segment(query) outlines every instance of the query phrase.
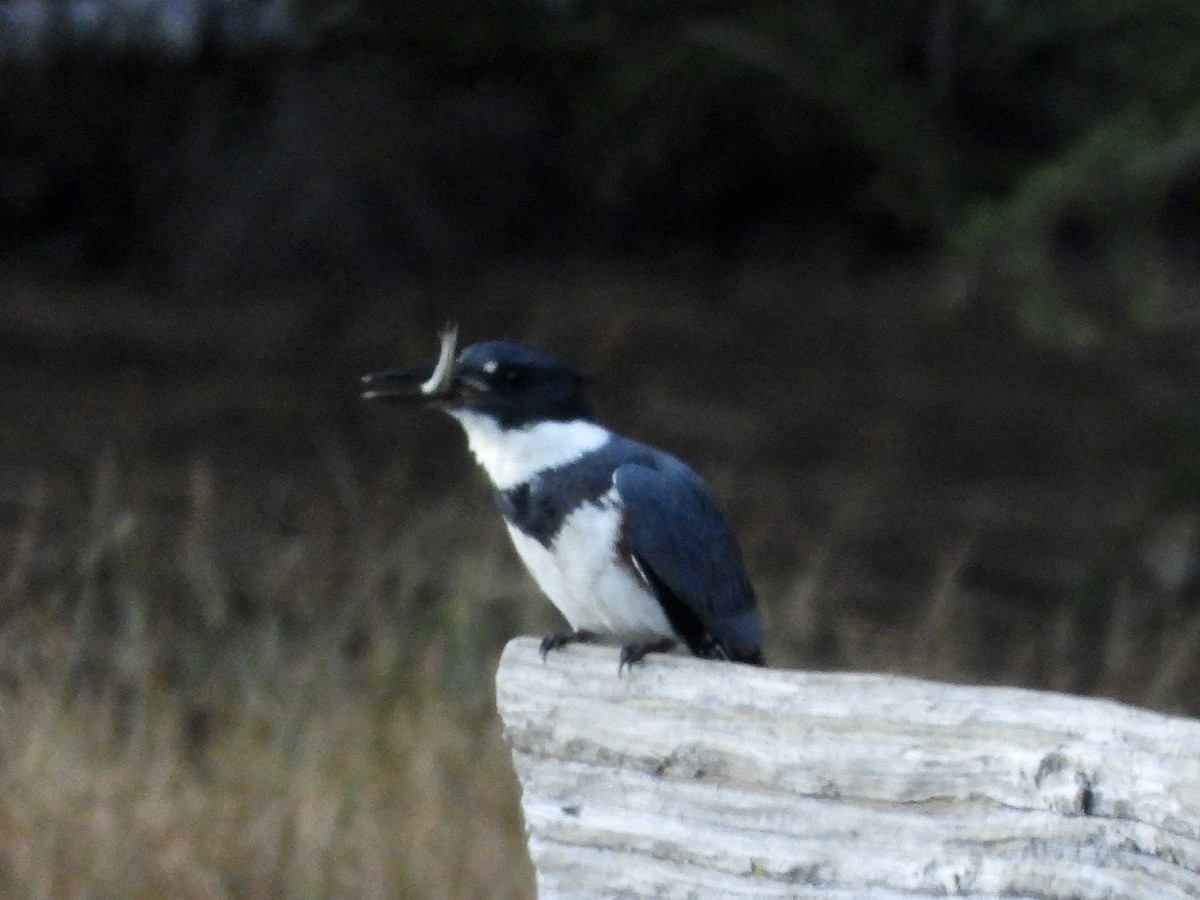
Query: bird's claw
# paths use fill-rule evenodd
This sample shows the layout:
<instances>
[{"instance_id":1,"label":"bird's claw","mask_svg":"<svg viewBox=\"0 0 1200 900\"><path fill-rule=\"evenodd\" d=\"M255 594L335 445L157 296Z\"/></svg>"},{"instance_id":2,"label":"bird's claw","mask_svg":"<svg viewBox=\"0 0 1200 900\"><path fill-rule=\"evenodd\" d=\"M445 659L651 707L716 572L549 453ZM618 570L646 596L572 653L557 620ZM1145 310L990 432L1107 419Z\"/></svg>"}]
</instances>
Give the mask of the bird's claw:
<instances>
[{"instance_id":1,"label":"bird's claw","mask_svg":"<svg viewBox=\"0 0 1200 900\"><path fill-rule=\"evenodd\" d=\"M559 649L573 643L586 643L592 641L595 637L594 633L586 630L574 630L562 632L556 632L545 636L539 645L539 653L544 663L550 651Z\"/></svg>"},{"instance_id":2,"label":"bird's claw","mask_svg":"<svg viewBox=\"0 0 1200 900\"><path fill-rule=\"evenodd\" d=\"M618 677L622 677L625 671L631 670L634 665L641 663L648 654L666 652L670 651L675 645L675 640L668 638L662 638L657 640L643 643L622 645L619 657Z\"/></svg>"}]
</instances>

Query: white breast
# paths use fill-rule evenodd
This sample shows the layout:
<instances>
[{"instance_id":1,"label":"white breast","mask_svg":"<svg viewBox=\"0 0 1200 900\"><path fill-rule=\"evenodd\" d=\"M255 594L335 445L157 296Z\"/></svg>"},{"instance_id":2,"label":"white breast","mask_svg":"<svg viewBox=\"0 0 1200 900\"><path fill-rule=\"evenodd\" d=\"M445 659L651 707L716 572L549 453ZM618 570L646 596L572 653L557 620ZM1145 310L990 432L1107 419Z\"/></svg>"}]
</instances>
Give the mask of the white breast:
<instances>
[{"instance_id":1,"label":"white breast","mask_svg":"<svg viewBox=\"0 0 1200 900\"><path fill-rule=\"evenodd\" d=\"M549 549L509 524L508 529L516 549L539 586L564 616L573 630L585 629L626 642L675 636L660 605L637 575L619 559L616 544L619 522L619 499L614 488L597 504L587 503L565 519Z\"/></svg>"},{"instance_id":2,"label":"white breast","mask_svg":"<svg viewBox=\"0 0 1200 900\"><path fill-rule=\"evenodd\" d=\"M608 430L593 422L582 420L564 422L552 421L539 422L523 428L502 429L492 417L468 410L451 410L450 414L458 420L466 433L470 450L498 490L504 490L525 482L538 472L567 464L604 445L612 436Z\"/></svg>"}]
</instances>

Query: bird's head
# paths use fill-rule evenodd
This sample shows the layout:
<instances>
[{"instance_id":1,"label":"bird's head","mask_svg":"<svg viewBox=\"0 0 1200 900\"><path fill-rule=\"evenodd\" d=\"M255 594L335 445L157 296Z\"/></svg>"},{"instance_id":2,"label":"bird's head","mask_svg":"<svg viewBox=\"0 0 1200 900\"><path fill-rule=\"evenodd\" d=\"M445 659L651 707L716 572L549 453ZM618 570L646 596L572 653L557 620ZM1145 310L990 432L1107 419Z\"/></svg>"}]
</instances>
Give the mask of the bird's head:
<instances>
[{"instance_id":1,"label":"bird's head","mask_svg":"<svg viewBox=\"0 0 1200 900\"><path fill-rule=\"evenodd\" d=\"M455 358L457 329L449 327L441 333L441 351L435 365L383 371L363 376L363 399L408 403L443 410L454 415L465 413L486 416L503 430L518 429L542 422L592 420L592 409L584 393L584 379L551 354L520 344L504 341L490 341L469 345Z\"/></svg>"}]
</instances>

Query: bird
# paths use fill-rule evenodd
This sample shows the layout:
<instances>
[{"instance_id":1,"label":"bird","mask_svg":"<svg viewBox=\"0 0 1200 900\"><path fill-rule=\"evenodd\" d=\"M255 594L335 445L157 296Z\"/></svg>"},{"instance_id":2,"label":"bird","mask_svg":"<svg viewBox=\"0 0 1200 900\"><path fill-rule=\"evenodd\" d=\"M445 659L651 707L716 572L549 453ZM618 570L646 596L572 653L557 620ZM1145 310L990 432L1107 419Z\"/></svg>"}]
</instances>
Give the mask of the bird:
<instances>
[{"instance_id":1,"label":"bird","mask_svg":"<svg viewBox=\"0 0 1200 900\"><path fill-rule=\"evenodd\" d=\"M363 400L407 403L448 413L463 427L470 452L491 481L496 502L515 549L539 588L559 610L570 628L547 635L539 648L544 661L550 652L576 642L619 643L619 676L650 654L686 650L700 658L765 665L762 624L755 595L734 536L711 489L695 471L673 455L612 432L598 422L585 391L585 378L548 351L509 341L493 340L472 344L456 356L457 328L443 328L437 364L376 372L362 376Z\"/></svg>"}]
</instances>

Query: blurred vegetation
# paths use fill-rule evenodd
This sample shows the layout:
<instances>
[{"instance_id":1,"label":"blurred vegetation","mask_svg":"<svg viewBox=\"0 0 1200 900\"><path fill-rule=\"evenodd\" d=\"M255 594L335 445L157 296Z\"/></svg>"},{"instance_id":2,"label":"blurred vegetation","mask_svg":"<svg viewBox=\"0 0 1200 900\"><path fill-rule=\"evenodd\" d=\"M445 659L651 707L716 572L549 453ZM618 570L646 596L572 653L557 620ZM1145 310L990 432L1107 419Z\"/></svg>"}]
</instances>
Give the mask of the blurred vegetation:
<instances>
[{"instance_id":1,"label":"blurred vegetation","mask_svg":"<svg viewBox=\"0 0 1200 900\"><path fill-rule=\"evenodd\" d=\"M1186 0L1072 0L1055 4L994 0L724 3L480 2L449 0L414 7L385 0L302 0L302 36L292 55L215 47L198 62L110 57L90 79L69 59L6 79L0 93L0 143L10 163L0 214L15 226L10 242L66 226L84 234L84 261L164 267L186 282L287 272L361 272L397 264L447 266L451 259L502 250L589 245L645 251L681 239L736 253L766 237L845 228L863 238L866 257L903 248L945 248L953 253L944 299L952 305L1002 298L1035 334L1085 344L1095 330L1048 277L1064 256L1143 260L1164 242L1195 253L1200 197L1200 8ZM1119 315L1151 327L1179 313L1153 284L1124 284Z\"/></svg>"},{"instance_id":2,"label":"blurred vegetation","mask_svg":"<svg viewBox=\"0 0 1200 900\"><path fill-rule=\"evenodd\" d=\"M312 27L327 40L373 40L417 60L425 92L486 82L516 83L551 98L564 117L569 156L593 204L614 207L633 222L676 215L675 227L715 228L705 212L747 213L811 206L814 199L910 241L949 240L968 252L1009 236L1011 226L1033 227L1043 239L1078 221L1108 231L1104 213L1113 200L1140 207L1151 226L1169 198L1196 200L1197 130L1200 126L1200 62L1190 48L1200 36L1200 9L1184 0L1071 0L1053 5L995 0L709 3L436 3L415 12L386 0L367 0L351 6L307 0Z\"/></svg>"},{"instance_id":3,"label":"blurred vegetation","mask_svg":"<svg viewBox=\"0 0 1200 900\"><path fill-rule=\"evenodd\" d=\"M520 631L519 610L497 606L499 544L449 557L434 551L444 530L465 515L457 501L427 510L421 529L406 529L368 503L346 508L326 489L299 498L294 476L281 472L267 492L261 532L247 529L247 510L211 462L198 458L182 469L108 449L85 484L58 470L35 479L22 497L23 518L10 545L0 599L0 889L5 897L192 898L279 898L526 897L531 878L521 834L516 788L488 686L503 632Z\"/></svg>"}]
</instances>

